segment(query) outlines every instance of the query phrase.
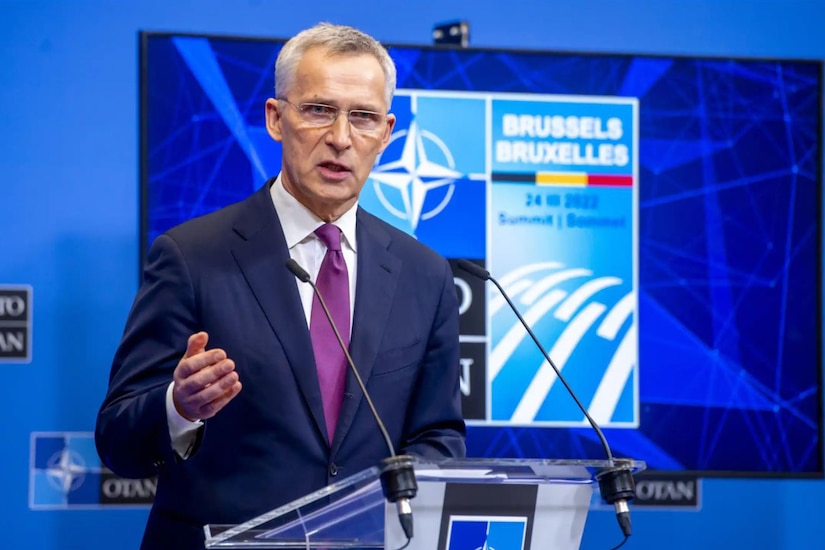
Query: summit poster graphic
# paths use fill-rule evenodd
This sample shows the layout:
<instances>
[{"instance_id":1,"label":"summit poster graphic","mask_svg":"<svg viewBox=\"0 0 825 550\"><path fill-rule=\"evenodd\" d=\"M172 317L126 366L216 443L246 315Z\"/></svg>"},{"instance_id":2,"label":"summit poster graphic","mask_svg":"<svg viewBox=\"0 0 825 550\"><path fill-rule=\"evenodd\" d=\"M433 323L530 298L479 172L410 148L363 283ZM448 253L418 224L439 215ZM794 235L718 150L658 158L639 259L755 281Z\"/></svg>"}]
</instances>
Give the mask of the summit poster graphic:
<instances>
[{"instance_id":1,"label":"summit poster graphic","mask_svg":"<svg viewBox=\"0 0 825 550\"><path fill-rule=\"evenodd\" d=\"M492 99L490 235L487 262L543 343L551 359L596 421L605 426L638 426L638 373L637 303L638 249L637 102L629 98L550 97L501 97ZM586 420L559 380L557 375L498 296L491 296L488 304L490 351L487 369L489 392L489 420L520 425L582 425Z\"/></svg>"},{"instance_id":2,"label":"summit poster graphic","mask_svg":"<svg viewBox=\"0 0 825 550\"><path fill-rule=\"evenodd\" d=\"M467 259L483 265L500 282L548 352L551 359L597 422L606 427L638 427L638 102L635 98L398 90L391 109L398 119L387 149L377 161L360 199L363 207L432 247L450 260ZM462 308L462 386L465 414L469 423L535 426L581 426L586 421L553 370L494 286L488 285L484 299L476 295L471 308ZM463 327L484 327L469 334Z\"/></svg>"}]
</instances>

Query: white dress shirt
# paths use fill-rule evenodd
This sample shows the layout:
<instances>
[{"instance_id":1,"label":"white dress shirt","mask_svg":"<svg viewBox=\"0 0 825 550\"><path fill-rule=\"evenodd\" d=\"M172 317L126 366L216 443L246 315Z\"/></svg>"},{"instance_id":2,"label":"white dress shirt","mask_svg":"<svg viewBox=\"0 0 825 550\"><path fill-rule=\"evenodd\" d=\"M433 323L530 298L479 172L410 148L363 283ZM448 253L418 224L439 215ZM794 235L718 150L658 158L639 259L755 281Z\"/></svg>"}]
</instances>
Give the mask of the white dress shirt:
<instances>
[{"instance_id":1,"label":"white dress shirt","mask_svg":"<svg viewBox=\"0 0 825 550\"><path fill-rule=\"evenodd\" d=\"M270 194L281 224L289 252L290 257L308 272L313 282L317 280L318 273L326 251L326 246L313 232L325 223L284 189L280 174L270 189ZM174 382L167 387L166 400L166 412L172 445L176 452L184 459L188 458L198 430L204 423L199 420L192 422L182 417L175 408L172 393ZM356 229L357 202L352 207L333 223L342 230L342 252L348 269L350 292L350 333L354 310L357 268ZM313 297L313 287L296 279L308 328L309 326Z\"/></svg>"}]
</instances>

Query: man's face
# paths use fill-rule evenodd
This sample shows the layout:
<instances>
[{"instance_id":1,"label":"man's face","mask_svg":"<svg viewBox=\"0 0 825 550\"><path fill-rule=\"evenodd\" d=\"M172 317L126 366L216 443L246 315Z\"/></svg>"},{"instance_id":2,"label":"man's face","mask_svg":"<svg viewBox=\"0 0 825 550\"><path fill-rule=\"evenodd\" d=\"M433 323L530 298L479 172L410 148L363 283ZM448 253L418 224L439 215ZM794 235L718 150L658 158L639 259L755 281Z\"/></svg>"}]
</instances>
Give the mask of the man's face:
<instances>
[{"instance_id":1,"label":"man's face","mask_svg":"<svg viewBox=\"0 0 825 550\"><path fill-rule=\"evenodd\" d=\"M352 127L345 112L353 109L387 113L388 107L385 97L385 78L378 60L368 54L348 55L329 55L323 49L315 47L308 50L298 63L293 81L285 98L289 103L272 99L266 102L267 128L272 139L282 142L282 179L285 189L304 205L321 218L328 221L336 219L354 204L375 162L376 157L387 146L395 120L393 115L388 116L375 131L363 132ZM325 104L342 110L330 125L320 127L309 124L303 119L296 106L305 103Z\"/></svg>"}]
</instances>

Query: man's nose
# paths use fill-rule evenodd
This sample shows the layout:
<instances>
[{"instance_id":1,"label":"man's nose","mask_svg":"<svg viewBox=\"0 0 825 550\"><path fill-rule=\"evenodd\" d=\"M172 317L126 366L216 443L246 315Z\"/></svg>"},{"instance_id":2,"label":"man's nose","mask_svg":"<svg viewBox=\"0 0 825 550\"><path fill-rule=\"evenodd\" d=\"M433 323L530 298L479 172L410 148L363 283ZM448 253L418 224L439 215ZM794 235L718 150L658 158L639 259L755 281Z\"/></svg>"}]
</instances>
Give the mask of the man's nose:
<instances>
[{"instance_id":1,"label":"man's nose","mask_svg":"<svg viewBox=\"0 0 825 550\"><path fill-rule=\"evenodd\" d=\"M327 139L328 143L338 149L345 149L351 145L352 130L347 113L343 111L339 111L338 115L331 125L327 134Z\"/></svg>"}]
</instances>

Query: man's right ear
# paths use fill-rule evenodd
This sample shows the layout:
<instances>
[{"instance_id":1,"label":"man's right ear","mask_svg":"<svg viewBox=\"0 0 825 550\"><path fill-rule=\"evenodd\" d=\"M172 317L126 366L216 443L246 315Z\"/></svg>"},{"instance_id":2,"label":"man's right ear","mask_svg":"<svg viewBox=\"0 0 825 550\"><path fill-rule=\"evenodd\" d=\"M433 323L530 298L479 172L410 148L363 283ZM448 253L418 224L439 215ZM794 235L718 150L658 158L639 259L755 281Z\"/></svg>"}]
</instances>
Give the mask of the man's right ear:
<instances>
[{"instance_id":1,"label":"man's right ear","mask_svg":"<svg viewBox=\"0 0 825 550\"><path fill-rule=\"evenodd\" d=\"M282 130L281 126L282 120L282 115L281 106L277 100L273 98L269 98L266 102L265 107L266 123L267 131L272 139L279 142L282 141Z\"/></svg>"}]
</instances>

